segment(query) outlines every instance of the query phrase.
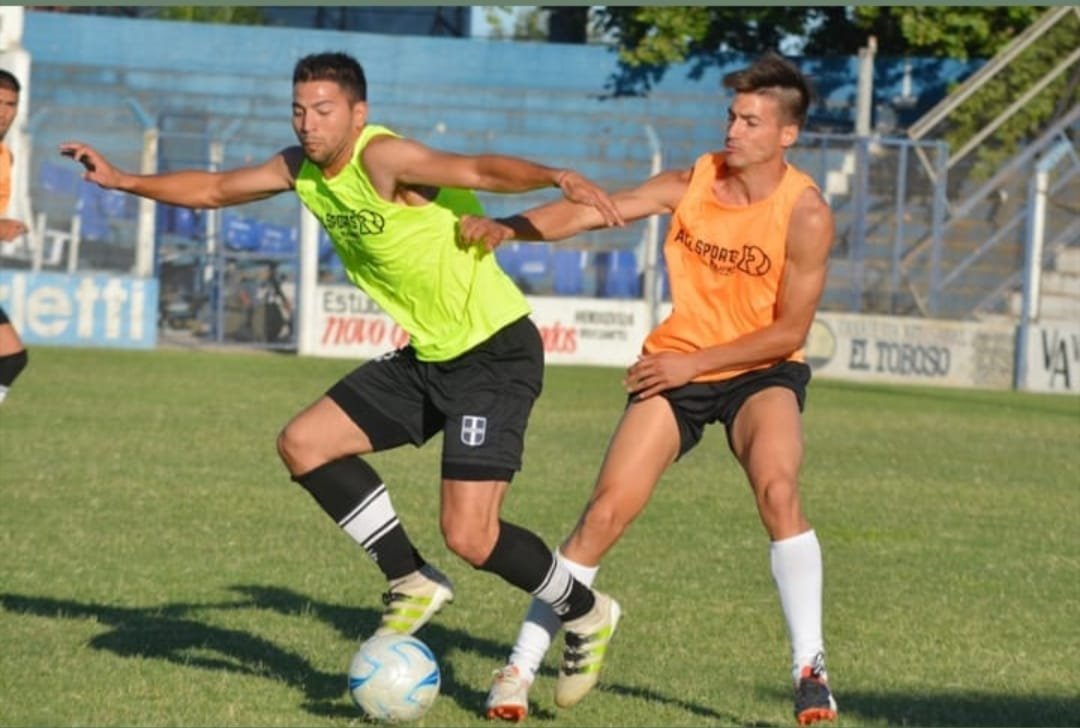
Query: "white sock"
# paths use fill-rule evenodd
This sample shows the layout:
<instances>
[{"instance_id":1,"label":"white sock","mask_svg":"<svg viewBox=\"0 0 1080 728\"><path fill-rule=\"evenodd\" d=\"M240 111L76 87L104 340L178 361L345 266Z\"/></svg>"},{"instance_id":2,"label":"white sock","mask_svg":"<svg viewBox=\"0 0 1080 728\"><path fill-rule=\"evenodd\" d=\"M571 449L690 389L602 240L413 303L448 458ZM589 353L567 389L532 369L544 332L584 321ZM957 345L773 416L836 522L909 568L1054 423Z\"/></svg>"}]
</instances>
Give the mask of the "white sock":
<instances>
[{"instance_id":1,"label":"white sock","mask_svg":"<svg viewBox=\"0 0 1080 728\"><path fill-rule=\"evenodd\" d=\"M770 543L771 570L778 589L782 609L787 626L792 649L793 679L797 682L801 665L813 664L819 654L823 654L822 613L822 595L823 571L820 545L814 531L810 530L799 535Z\"/></svg>"},{"instance_id":2,"label":"white sock","mask_svg":"<svg viewBox=\"0 0 1080 728\"><path fill-rule=\"evenodd\" d=\"M528 609L508 662L517 667L522 676L532 682L554 637L561 628L562 623L549 604L534 598ZM600 566L586 566L569 560L556 548L555 557L580 582L586 586L591 586Z\"/></svg>"}]
</instances>

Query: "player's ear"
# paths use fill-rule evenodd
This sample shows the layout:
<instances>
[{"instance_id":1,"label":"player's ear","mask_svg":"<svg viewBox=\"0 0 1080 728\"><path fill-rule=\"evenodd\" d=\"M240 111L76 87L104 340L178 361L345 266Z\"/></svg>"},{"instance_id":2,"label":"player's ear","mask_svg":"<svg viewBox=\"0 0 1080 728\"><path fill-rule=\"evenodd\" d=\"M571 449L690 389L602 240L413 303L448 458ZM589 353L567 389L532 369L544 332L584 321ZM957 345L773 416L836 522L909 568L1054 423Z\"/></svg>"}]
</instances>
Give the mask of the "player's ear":
<instances>
[{"instance_id":1,"label":"player's ear","mask_svg":"<svg viewBox=\"0 0 1080 728\"><path fill-rule=\"evenodd\" d=\"M781 145L786 149L794 145L798 138L799 132L799 126L796 124L786 124L781 129Z\"/></svg>"},{"instance_id":2,"label":"player's ear","mask_svg":"<svg viewBox=\"0 0 1080 728\"><path fill-rule=\"evenodd\" d=\"M354 128L361 129L366 124L366 120L368 107L366 101L358 101L353 103L352 108L353 120Z\"/></svg>"}]
</instances>

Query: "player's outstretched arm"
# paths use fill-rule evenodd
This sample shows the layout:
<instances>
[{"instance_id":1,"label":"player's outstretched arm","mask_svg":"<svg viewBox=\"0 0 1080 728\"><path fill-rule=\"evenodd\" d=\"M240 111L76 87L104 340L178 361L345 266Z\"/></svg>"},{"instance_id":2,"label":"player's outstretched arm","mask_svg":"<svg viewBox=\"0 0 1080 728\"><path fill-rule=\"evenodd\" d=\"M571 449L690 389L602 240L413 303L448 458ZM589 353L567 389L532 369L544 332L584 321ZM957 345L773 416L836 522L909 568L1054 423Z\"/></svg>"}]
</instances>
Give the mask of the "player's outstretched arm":
<instances>
[{"instance_id":1,"label":"player's outstretched arm","mask_svg":"<svg viewBox=\"0 0 1080 728\"><path fill-rule=\"evenodd\" d=\"M28 227L22 222L14 219L4 218L0 220L0 242L9 242L20 236L28 232Z\"/></svg>"},{"instance_id":2,"label":"player's outstretched arm","mask_svg":"<svg viewBox=\"0 0 1080 728\"><path fill-rule=\"evenodd\" d=\"M378 192L386 199L393 199L399 188L405 186L454 187L500 193L519 193L547 187L558 187L566 199L596 209L606 225L622 225L623 221L610 198L603 189L574 170L553 168L520 158L497 154L461 155L435 150L415 141L386 135L375 138L364 149L363 162Z\"/></svg>"},{"instance_id":3,"label":"player's outstretched arm","mask_svg":"<svg viewBox=\"0 0 1080 728\"><path fill-rule=\"evenodd\" d=\"M514 239L532 241L555 241L567 239L582 232L605 227L605 220L599 210L587 205L560 200L509 217L496 219L470 216L464 216L461 221L461 239L465 244L482 245L492 250L507 239ZM689 180L690 170L673 170L656 175L637 187L614 193L611 198L622 220L631 222L657 214L671 213L685 192Z\"/></svg>"},{"instance_id":4,"label":"player's outstretched arm","mask_svg":"<svg viewBox=\"0 0 1080 728\"><path fill-rule=\"evenodd\" d=\"M85 143L74 141L60 144L60 153L77 161L84 166L83 178L104 188L119 190L161 202L199 209L218 208L262 199L292 188L302 160L302 151L297 147L286 149L259 165L218 172L187 170L149 175L134 174L114 167L104 155Z\"/></svg>"}]
</instances>

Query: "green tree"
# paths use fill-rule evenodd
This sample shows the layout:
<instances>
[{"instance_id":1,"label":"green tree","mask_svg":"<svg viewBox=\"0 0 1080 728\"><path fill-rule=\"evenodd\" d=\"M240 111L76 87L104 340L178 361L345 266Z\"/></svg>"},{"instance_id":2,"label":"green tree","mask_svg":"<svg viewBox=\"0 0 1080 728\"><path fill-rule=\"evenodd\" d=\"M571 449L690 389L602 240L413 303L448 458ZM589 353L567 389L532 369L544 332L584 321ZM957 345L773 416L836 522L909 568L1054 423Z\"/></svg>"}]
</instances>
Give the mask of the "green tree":
<instances>
[{"instance_id":1,"label":"green tree","mask_svg":"<svg viewBox=\"0 0 1080 728\"><path fill-rule=\"evenodd\" d=\"M939 56L964 59L992 57L1045 13L1047 7L1010 6L1006 7L864 7L855 9L855 23L871 31L882 26L899 30L898 51L908 55ZM1080 35L1080 23L1074 13L1069 13L951 113L935 135L944 137L953 153L957 152L980 132L998 120L1010 105L1053 71L1076 47L1076 40ZM1060 115L1076 105L1080 66L1063 73L1022 106L978 146L969 160L971 179L985 180L1006 160L1034 138Z\"/></svg>"},{"instance_id":2,"label":"green tree","mask_svg":"<svg viewBox=\"0 0 1080 728\"><path fill-rule=\"evenodd\" d=\"M542 9L538 7L514 14L512 8L508 6L489 6L484 9L485 20L490 28L489 37L498 40L512 39L517 40L544 40L547 36ZM504 25L508 21L513 25L508 28Z\"/></svg>"},{"instance_id":3,"label":"green tree","mask_svg":"<svg viewBox=\"0 0 1080 728\"><path fill-rule=\"evenodd\" d=\"M156 14L160 19L210 23L254 25L260 25L264 23L264 18L259 8L251 6L162 6Z\"/></svg>"},{"instance_id":4,"label":"green tree","mask_svg":"<svg viewBox=\"0 0 1080 728\"><path fill-rule=\"evenodd\" d=\"M658 66L695 58L705 58L728 52L757 52L776 47L788 36L803 33L815 12L811 7L743 7L709 6L673 7L654 6L638 7L607 6L597 16L597 21L605 33L614 39L618 46L620 60L630 66Z\"/></svg>"},{"instance_id":5,"label":"green tree","mask_svg":"<svg viewBox=\"0 0 1080 728\"><path fill-rule=\"evenodd\" d=\"M1047 7L1019 6L974 6L952 7L900 6L816 7L798 6L753 7L701 6L639 7L603 6L594 16L617 45L621 60L630 66L666 64L733 51L756 54L788 42L807 55L852 55L866 43L867 36L876 36L879 52L885 55L917 55L963 59L988 58L1043 14Z\"/></svg>"},{"instance_id":6,"label":"green tree","mask_svg":"<svg viewBox=\"0 0 1080 728\"><path fill-rule=\"evenodd\" d=\"M1044 13L1045 7L1019 6L984 7L980 6L955 7L943 6L864 6L854 8L852 20L854 25L864 31L877 37L880 51L890 55L914 55L963 59L991 57Z\"/></svg>"},{"instance_id":7,"label":"green tree","mask_svg":"<svg viewBox=\"0 0 1080 728\"><path fill-rule=\"evenodd\" d=\"M638 7L604 6L594 17L617 48L621 65L610 84L616 94L642 93L661 77L671 63L691 62L691 75L698 74L707 66L724 62L729 52L759 53L794 45L808 56L854 55L872 34L876 39L879 55L970 59L991 58L1048 10L1046 6L942 6L772 7ZM996 118L1075 49L1080 30L1076 15L1072 13L1010 64L1008 68L953 113L940 133L955 151ZM975 153L973 175L983 178L1057 117L1077 104L1080 69L1074 68L1058 77L1005 123Z\"/></svg>"}]
</instances>

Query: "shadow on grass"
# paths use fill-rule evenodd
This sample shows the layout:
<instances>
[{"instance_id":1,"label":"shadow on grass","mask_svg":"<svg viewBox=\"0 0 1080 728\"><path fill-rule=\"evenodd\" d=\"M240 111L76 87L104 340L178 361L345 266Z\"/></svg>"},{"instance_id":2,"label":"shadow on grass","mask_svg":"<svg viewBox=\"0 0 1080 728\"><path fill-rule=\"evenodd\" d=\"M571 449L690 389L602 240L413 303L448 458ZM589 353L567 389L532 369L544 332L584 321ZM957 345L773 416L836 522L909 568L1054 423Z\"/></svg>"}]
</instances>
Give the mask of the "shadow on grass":
<instances>
[{"instance_id":1,"label":"shadow on grass","mask_svg":"<svg viewBox=\"0 0 1080 728\"><path fill-rule=\"evenodd\" d=\"M838 688L838 699L841 721L845 724L878 724L915 726L1004 728L1012 726L1024 726L1030 728L1047 728L1071 726L1080 726L1080 695L1013 695L985 692L967 691L932 694L905 692L851 692Z\"/></svg>"},{"instance_id":2,"label":"shadow on grass","mask_svg":"<svg viewBox=\"0 0 1080 728\"><path fill-rule=\"evenodd\" d=\"M186 667L266 677L286 684L305 694L304 710L313 715L335 718L357 718L357 711L345 698L345 673L318 671L304 656L282 648L269 640L246 631L216 626L198 618L201 612L262 608L282 615L319 619L350 641L372 632L380 619L379 610L315 601L287 588L245 585L231 587L242 598L232 601L212 603L174 603L151 607L127 607L6 593L0 593L0 607L9 612L58 619L91 619L110 629L90 639L88 646L126 657L155 658ZM443 627L436 621L424 627L422 638L438 656L457 651L479 654L498 666L508 656L509 645ZM442 695L472 714L482 714L488 685L478 687L456 679L453 660L441 659ZM677 706L693 714L728 721L732 719L706 707L669 697L655 691L634 686L602 685L599 689L651 702ZM542 721L555 719L557 714L534 705L529 718Z\"/></svg>"},{"instance_id":3,"label":"shadow on grass","mask_svg":"<svg viewBox=\"0 0 1080 728\"><path fill-rule=\"evenodd\" d=\"M928 695L895 694L874 692L859 692L839 695L842 714L870 721L885 721L891 725L958 726L982 726L986 728L1013 726L1043 727L1080 725L1080 696L1075 694L1052 696L1012 695L967 691Z\"/></svg>"}]
</instances>

